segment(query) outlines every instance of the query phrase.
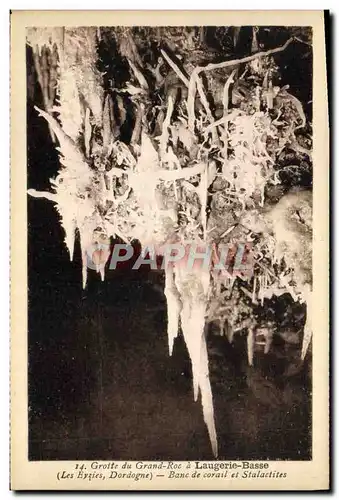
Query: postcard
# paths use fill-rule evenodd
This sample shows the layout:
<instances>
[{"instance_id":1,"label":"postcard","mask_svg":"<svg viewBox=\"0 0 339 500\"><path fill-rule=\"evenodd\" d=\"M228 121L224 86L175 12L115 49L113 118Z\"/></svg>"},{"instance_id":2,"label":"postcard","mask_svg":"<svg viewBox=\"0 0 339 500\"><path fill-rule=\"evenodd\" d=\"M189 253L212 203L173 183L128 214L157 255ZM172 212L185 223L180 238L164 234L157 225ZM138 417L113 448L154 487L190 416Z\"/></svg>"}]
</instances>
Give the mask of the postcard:
<instances>
[{"instance_id":1,"label":"postcard","mask_svg":"<svg viewBox=\"0 0 339 500\"><path fill-rule=\"evenodd\" d=\"M20 490L329 490L329 131L324 11L224 11L12 11L11 16L11 489Z\"/></svg>"}]
</instances>

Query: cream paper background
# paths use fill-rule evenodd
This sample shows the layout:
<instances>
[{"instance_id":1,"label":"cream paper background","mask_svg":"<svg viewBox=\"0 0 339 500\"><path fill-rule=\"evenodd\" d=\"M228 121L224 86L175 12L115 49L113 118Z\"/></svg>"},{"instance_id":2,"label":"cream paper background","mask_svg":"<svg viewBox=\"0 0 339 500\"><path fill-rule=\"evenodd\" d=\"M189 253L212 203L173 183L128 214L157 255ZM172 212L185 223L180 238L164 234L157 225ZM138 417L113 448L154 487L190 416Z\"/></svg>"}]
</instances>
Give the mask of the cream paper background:
<instances>
[{"instance_id":1,"label":"cream paper background","mask_svg":"<svg viewBox=\"0 0 339 500\"><path fill-rule=\"evenodd\" d=\"M329 139L324 25L323 11L13 11L11 17L11 488L15 490L79 490L83 489L156 490L299 490L327 489L329 485L329 245ZM314 209L313 231L313 279L314 307L312 311L313 331L313 461L294 461L270 462L270 471L287 472L287 479L203 479L181 480L161 478L150 481L116 480L93 480L89 482L78 479L57 481L57 472L64 470L72 472L76 462L45 461L28 462L27 379L27 204L26 155L26 76L25 53L25 27L32 26L132 25L225 25L312 26L314 59L313 76L313 130L314 134L313 165L314 170L313 183ZM81 462L89 469L90 462Z\"/></svg>"}]
</instances>

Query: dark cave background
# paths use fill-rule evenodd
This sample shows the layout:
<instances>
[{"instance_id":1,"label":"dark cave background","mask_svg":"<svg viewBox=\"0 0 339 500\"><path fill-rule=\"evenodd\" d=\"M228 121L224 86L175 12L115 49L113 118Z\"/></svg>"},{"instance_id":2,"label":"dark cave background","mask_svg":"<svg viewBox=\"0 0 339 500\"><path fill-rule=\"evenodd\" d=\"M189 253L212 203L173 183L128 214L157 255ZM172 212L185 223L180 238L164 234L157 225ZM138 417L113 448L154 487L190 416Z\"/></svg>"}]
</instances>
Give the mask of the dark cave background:
<instances>
[{"instance_id":1,"label":"dark cave background","mask_svg":"<svg viewBox=\"0 0 339 500\"><path fill-rule=\"evenodd\" d=\"M28 225L28 284L29 460L207 460L213 458L200 403L193 401L190 363L182 337L176 340L172 357L168 356L165 299L160 289L163 279L162 274L142 269L138 272L125 269L106 272L106 280L102 284L99 275L90 270L87 288L82 291L80 248L77 240L74 261L70 262L57 212L50 201L27 197ZM240 339L231 346L225 339L211 334L209 339L211 376L220 453L218 459L253 459L311 460L311 363L309 358L296 374L287 378L282 376L285 361L284 346L278 345L248 373L245 340ZM45 121L39 118L33 106L42 106L42 97L35 75L31 49L27 46L27 187L39 190L48 190L50 178L55 176L59 167L58 158ZM310 59L301 57L302 50L292 46L278 57L282 81L290 85L290 89L305 105L307 116L311 118L312 85ZM277 46L284 42L288 33L273 30L264 47ZM244 29L240 45L243 55L247 54L250 43ZM206 29L213 45L213 26ZM311 178L301 179L301 185L311 185Z\"/></svg>"}]
</instances>

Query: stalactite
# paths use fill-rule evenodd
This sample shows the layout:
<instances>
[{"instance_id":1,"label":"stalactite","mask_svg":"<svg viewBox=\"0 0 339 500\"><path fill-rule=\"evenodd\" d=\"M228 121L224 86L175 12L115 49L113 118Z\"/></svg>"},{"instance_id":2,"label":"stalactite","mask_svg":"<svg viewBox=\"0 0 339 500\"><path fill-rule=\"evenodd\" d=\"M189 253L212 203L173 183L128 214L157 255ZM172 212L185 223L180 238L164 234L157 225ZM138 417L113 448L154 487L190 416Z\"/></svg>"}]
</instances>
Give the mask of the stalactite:
<instances>
[{"instance_id":1,"label":"stalactite","mask_svg":"<svg viewBox=\"0 0 339 500\"><path fill-rule=\"evenodd\" d=\"M217 437L214 416L213 398L209 375L208 359L205 333L206 331L206 317L208 297L208 293L210 285L210 278L209 271L198 269L190 271L182 267L175 268L175 282L183 302L181 313L181 324L183 335L191 361L193 381L193 392L194 400L197 401L200 391L204 420L206 424L214 456L218 454Z\"/></svg>"},{"instance_id":2,"label":"stalactite","mask_svg":"<svg viewBox=\"0 0 339 500\"><path fill-rule=\"evenodd\" d=\"M228 241L241 225L235 219L228 223L234 212L245 212L249 206L263 207L266 186L277 173L274 167L277 154L295 139L294 131L307 123L300 101L281 89L279 117L285 113L283 102L287 103L285 119L288 123L292 105L297 112L298 128L292 124L280 131L265 108L267 102L259 83L271 69L268 55L283 51L293 40L281 47L247 57L193 68L189 77L163 49L164 64L172 70L183 85L183 91L173 94L158 65L156 69L157 82L164 80L165 95L161 105L155 106L143 61L133 38L133 30L125 28L117 29L115 34L119 51L128 61L130 72L123 86L110 93L103 92L103 76L97 69L97 37L102 35L96 28L66 28L61 32L55 29L55 46L58 50L59 70L56 105L51 110L34 108L48 124L59 145L60 170L56 178L51 180L52 193L28 190L32 196L47 198L55 203L65 232L65 243L73 260L75 232L78 228L80 236L83 288L87 287L88 259L91 258L103 281L109 252L105 245L93 247L96 228L101 228L107 238L117 235L127 242L137 238L144 247L169 241L174 235L185 245L193 240L194 244L210 243L211 221L215 218L220 241ZM172 355L174 342L181 328L192 366L194 401L198 400L200 394L203 414L214 456L218 456L218 448L206 337L206 321L211 290L221 297L221 286L209 270L191 269L176 264L165 269L165 293L167 304L167 329L169 354ZM308 305L301 356L304 360L311 338L311 285L309 277L301 273L302 263L295 264L292 257L299 250L298 231L290 232L287 239L284 221L278 206L276 214L272 211L274 246L266 236L260 240L258 255L265 244L265 256L272 265L279 264L283 256L289 267L296 267L296 286L290 287L289 278L281 275L268 283L266 270L254 274L252 291L245 287L240 287L253 304L263 306L266 298L289 291L294 299L300 298ZM223 117L220 121L213 118L201 75L228 67L220 85L223 96ZM230 82L236 84L237 69L230 69L254 60L257 64L248 66L245 72L257 68L255 90L247 92L240 108L233 104ZM254 363L255 329L251 322L247 329L247 353L249 366ZM122 125L128 122L132 108L131 139L128 144L120 135ZM230 310L227 320L227 337L231 343L236 330ZM233 300L231 294L236 277L227 277L223 283L230 295L222 303ZM37 35L51 43L51 29L44 34L33 30L30 35L36 44ZM220 216L210 201L218 197L224 201L218 208L228 207ZM150 111L155 120L157 133L152 135L148 122ZM220 181L229 187L214 190L213 181ZM310 231L304 241L307 249L310 245ZM277 138L277 150L273 140L267 148L268 138ZM254 32L252 51L256 52L256 36ZM224 137L224 146L220 148L219 133ZM181 104L179 94L187 96ZM275 103L271 95L269 109ZM256 227L249 227L245 237ZM201 108L196 108L199 97ZM42 41L37 50L40 55ZM261 227L257 234L265 231Z\"/></svg>"},{"instance_id":3,"label":"stalactite","mask_svg":"<svg viewBox=\"0 0 339 500\"><path fill-rule=\"evenodd\" d=\"M173 350L174 339L178 336L179 328L179 322L180 314L182 306L180 295L175 285L174 278L174 272L171 267L167 267L165 271L165 287L164 292L166 297L167 303L167 315L168 319L167 328L168 338L169 354L171 357Z\"/></svg>"}]
</instances>

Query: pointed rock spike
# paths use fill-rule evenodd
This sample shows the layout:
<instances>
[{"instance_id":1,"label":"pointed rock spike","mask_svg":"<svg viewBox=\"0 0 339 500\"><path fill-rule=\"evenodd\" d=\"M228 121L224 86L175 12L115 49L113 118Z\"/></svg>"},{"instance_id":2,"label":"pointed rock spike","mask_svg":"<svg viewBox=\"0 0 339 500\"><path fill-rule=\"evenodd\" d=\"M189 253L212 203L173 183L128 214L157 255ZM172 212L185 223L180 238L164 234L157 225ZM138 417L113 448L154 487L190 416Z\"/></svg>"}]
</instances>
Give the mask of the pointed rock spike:
<instances>
[{"instance_id":1,"label":"pointed rock spike","mask_svg":"<svg viewBox=\"0 0 339 500\"><path fill-rule=\"evenodd\" d=\"M181 305L180 296L178 291L175 285L174 278L174 273L172 268L167 268L165 271L165 286L164 293L166 298L167 304L167 314L168 318L167 331L168 337L169 355L171 356L173 351L174 341L178 335L179 327L179 320L181 309Z\"/></svg>"}]
</instances>

